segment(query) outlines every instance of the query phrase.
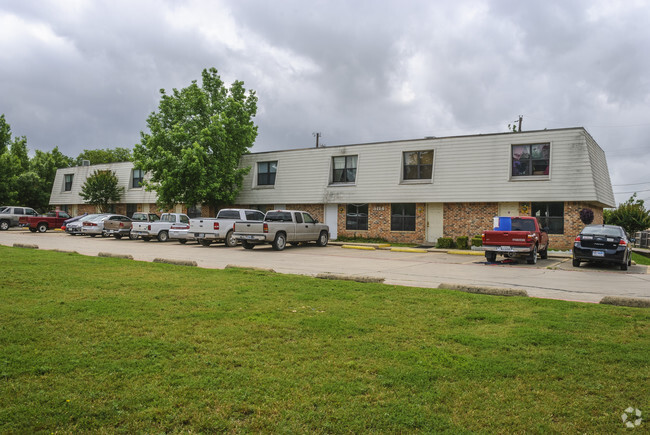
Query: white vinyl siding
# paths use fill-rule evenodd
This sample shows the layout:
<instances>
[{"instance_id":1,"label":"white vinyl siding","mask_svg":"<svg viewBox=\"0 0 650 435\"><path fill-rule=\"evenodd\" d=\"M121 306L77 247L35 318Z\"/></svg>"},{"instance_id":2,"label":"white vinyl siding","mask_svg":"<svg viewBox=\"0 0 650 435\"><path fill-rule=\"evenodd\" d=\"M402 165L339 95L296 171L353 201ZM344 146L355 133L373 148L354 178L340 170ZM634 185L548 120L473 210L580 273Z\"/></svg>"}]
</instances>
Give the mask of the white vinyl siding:
<instances>
[{"instance_id":1,"label":"white vinyl siding","mask_svg":"<svg viewBox=\"0 0 650 435\"><path fill-rule=\"evenodd\" d=\"M578 201L598 203L607 206L615 206L603 152L582 128L566 129L402 141L258 153L242 156L241 166L252 166L259 161L278 160L278 164L283 166L282 177L276 178L276 188L273 192L252 190L252 173L247 176L237 202L243 204L285 203L292 204L350 203L461 202L525 202ZM544 179L510 179L511 145L522 143L550 143L550 175ZM434 150L432 182L424 184L401 184L403 152L418 150ZM332 156L357 155L364 165L358 167L355 186L329 185Z\"/></svg>"}]
</instances>

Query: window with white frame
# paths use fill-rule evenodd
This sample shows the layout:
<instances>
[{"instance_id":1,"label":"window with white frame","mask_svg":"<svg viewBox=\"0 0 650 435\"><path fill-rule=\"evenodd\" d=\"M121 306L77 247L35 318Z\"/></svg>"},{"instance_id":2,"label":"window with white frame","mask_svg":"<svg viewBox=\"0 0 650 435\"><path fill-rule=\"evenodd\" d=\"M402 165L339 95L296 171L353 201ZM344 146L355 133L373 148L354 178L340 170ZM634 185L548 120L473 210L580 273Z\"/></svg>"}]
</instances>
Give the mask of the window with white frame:
<instances>
[{"instance_id":1,"label":"window with white frame","mask_svg":"<svg viewBox=\"0 0 650 435\"><path fill-rule=\"evenodd\" d=\"M144 171L141 169L133 169L132 174L132 188L138 188L142 186L142 182L144 177Z\"/></svg>"},{"instance_id":2,"label":"window with white frame","mask_svg":"<svg viewBox=\"0 0 650 435\"><path fill-rule=\"evenodd\" d=\"M277 161L270 161L268 162L259 162L258 164L257 185L262 186L274 186L275 182L277 170Z\"/></svg>"},{"instance_id":3,"label":"window with white frame","mask_svg":"<svg viewBox=\"0 0 650 435\"><path fill-rule=\"evenodd\" d=\"M511 145L511 159L512 177L545 176L549 176L550 162L550 143L543 143L539 144Z\"/></svg>"},{"instance_id":4,"label":"window with white frame","mask_svg":"<svg viewBox=\"0 0 650 435\"><path fill-rule=\"evenodd\" d=\"M72 186L74 175L75 174L65 174L64 177L64 191L70 191L72 190Z\"/></svg>"},{"instance_id":5,"label":"window with white frame","mask_svg":"<svg viewBox=\"0 0 650 435\"><path fill-rule=\"evenodd\" d=\"M355 183L356 178L358 155L354 155L352 156L334 156L332 165L333 169L332 179L332 183Z\"/></svg>"},{"instance_id":6,"label":"window with white frame","mask_svg":"<svg viewBox=\"0 0 650 435\"><path fill-rule=\"evenodd\" d=\"M424 151L411 151L403 153L403 180L431 180L433 168L433 150L428 150Z\"/></svg>"}]
</instances>

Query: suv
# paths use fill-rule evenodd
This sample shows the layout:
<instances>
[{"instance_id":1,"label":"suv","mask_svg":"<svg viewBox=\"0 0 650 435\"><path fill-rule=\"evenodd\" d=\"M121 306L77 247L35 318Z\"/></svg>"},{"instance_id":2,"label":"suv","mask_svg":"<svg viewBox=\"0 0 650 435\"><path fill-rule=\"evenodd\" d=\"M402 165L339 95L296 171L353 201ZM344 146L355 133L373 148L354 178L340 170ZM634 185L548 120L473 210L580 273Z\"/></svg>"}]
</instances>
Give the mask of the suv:
<instances>
[{"instance_id":1,"label":"suv","mask_svg":"<svg viewBox=\"0 0 650 435\"><path fill-rule=\"evenodd\" d=\"M19 226L19 218L22 216L36 216L37 214L35 210L31 208L27 207L21 207L5 206L0 212L0 230L7 231L10 227Z\"/></svg>"}]
</instances>

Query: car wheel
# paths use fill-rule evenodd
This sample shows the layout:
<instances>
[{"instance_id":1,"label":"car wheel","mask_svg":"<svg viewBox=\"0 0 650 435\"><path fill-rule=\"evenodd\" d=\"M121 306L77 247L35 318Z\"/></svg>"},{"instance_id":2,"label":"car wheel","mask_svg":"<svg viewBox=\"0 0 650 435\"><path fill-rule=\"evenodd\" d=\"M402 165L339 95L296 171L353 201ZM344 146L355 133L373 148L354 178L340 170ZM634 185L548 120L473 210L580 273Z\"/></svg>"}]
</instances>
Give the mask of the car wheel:
<instances>
[{"instance_id":1,"label":"car wheel","mask_svg":"<svg viewBox=\"0 0 650 435\"><path fill-rule=\"evenodd\" d=\"M325 247L327 245L328 241L328 234L326 231L322 231L319 236L319 237L317 241L317 245L321 247Z\"/></svg>"},{"instance_id":2,"label":"car wheel","mask_svg":"<svg viewBox=\"0 0 650 435\"><path fill-rule=\"evenodd\" d=\"M625 261L624 262L620 264L620 269L623 271L627 271L628 269L628 263L629 262Z\"/></svg>"},{"instance_id":3,"label":"car wheel","mask_svg":"<svg viewBox=\"0 0 650 435\"><path fill-rule=\"evenodd\" d=\"M281 251L285 249L286 245L286 235L283 233L278 233L276 236L274 241L272 245L273 249L277 251Z\"/></svg>"},{"instance_id":4,"label":"car wheel","mask_svg":"<svg viewBox=\"0 0 650 435\"><path fill-rule=\"evenodd\" d=\"M157 237L158 241L162 242L166 242L169 240L169 236L167 231L162 231L160 232L159 232Z\"/></svg>"},{"instance_id":5,"label":"car wheel","mask_svg":"<svg viewBox=\"0 0 650 435\"><path fill-rule=\"evenodd\" d=\"M486 260L491 263L495 262L497 254L495 252L487 251L485 253Z\"/></svg>"},{"instance_id":6,"label":"car wheel","mask_svg":"<svg viewBox=\"0 0 650 435\"><path fill-rule=\"evenodd\" d=\"M1 231L5 231L9 229L9 222L5 220L1 220L3 221L0 221L0 229Z\"/></svg>"},{"instance_id":7,"label":"car wheel","mask_svg":"<svg viewBox=\"0 0 650 435\"><path fill-rule=\"evenodd\" d=\"M43 224L39 224L37 227L38 232L43 233L45 233L48 229L48 228L47 224L41 223Z\"/></svg>"},{"instance_id":8,"label":"car wheel","mask_svg":"<svg viewBox=\"0 0 650 435\"><path fill-rule=\"evenodd\" d=\"M188 240L183 239L179 239L179 243L184 245L187 241Z\"/></svg>"},{"instance_id":9,"label":"car wheel","mask_svg":"<svg viewBox=\"0 0 650 435\"><path fill-rule=\"evenodd\" d=\"M212 241L210 240L202 239L198 239L199 243L203 246L208 247L212 244Z\"/></svg>"},{"instance_id":10,"label":"car wheel","mask_svg":"<svg viewBox=\"0 0 650 435\"><path fill-rule=\"evenodd\" d=\"M252 243L245 241L243 241L242 243L242 247L243 245L244 249L246 249L250 250L254 248L255 245Z\"/></svg>"},{"instance_id":11,"label":"car wheel","mask_svg":"<svg viewBox=\"0 0 650 435\"><path fill-rule=\"evenodd\" d=\"M532 252L530 254L527 259L527 263L530 264L536 264L537 262L537 256L538 252L537 249L537 245L535 245Z\"/></svg>"},{"instance_id":12,"label":"car wheel","mask_svg":"<svg viewBox=\"0 0 650 435\"><path fill-rule=\"evenodd\" d=\"M574 258L572 261L573 268L574 267L580 267L580 262L581 264L580 260Z\"/></svg>"},{"instance_id":13,"label":"car wheel","mask_svg":"<svg viewBox=\"0 0 650 435\"><path fill-rule=\"evenodd\" d=\"M118 240L120 240L122 237L123 236L119 234L115 234L114 237Z\"/></svg>"},{"instance_id":14,"label":"car wheel","mask_svg":"<svg viewBox=\"0 0 650 435\"><path fill-rule=\"evenodd\" d=\"M129 239L132 240L136 240L138 237L139 236L129 233Z\"/></svg>"},{"instance_id":15,"label":"car wheel","mask_svg":"<svg viewBox=\"0 0 650 435\"><path fill-rule=\"evenodd\" d=\"M542 259L547 259L548 257L548 244L545 249L539 252L541 260Z\"/></svg>"},{"instance_id":16,"label":"car wheel","mask_svg":"<svg viewBox=\"0 0 650 435\"><path fill-rule=\"evenodd\" d=\"M234 237L234 233L233 230L230 230L227 234L225 239L225 243L227 247L234 247L237 245L237 241Z\"/></svg>"}]
</instances>

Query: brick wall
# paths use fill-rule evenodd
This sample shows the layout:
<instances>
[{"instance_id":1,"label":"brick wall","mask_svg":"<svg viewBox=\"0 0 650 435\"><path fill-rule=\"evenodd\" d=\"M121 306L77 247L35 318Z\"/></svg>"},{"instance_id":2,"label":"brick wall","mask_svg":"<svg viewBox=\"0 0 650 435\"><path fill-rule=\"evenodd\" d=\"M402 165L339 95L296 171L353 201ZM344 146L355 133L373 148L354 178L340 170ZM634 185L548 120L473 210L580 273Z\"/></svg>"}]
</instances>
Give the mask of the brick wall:
<instances>
[{"instance_id":1,"label":"brick wall","mask_svg":"<svg viewBox=\"0 0 650 435\"><path fill-rule=\"evenodd\" d=\"M320 222L324 222L324 204L296 204L291 206L287 205L288 208L295 210L301 210L307 212Z\"/></svg>"},{"instance_id":2,"label":"brick wall","mask_svg":"<svg viewBox=\"0 0 650 435\"><path fill-rule=\"evenodd\" d=\"M377 238L386 240L390 242L403 243L414 243L419 244L424 243L426 236L426 205L423 203L416 203L416 227L415 231L391 231L391 203L377 203L375 204L368 204L368 231L352 230L346 230L346 216L347 208L346 204L339 204L337 220L339 236L365 238Z\"/></svg>"},{"instance_id":3,"label":"brick wall","mask_svg":"<svg viewBox=\"0 0 650 435\"><path fill-rule=\"evenodd\" d=\"M492 229L493 223L493 217L498 215L498 203L445 203L443 206L443 231L444 237L450 237L455 240L457 237L466 236L470 237L481 234L485 229Z\"/></svg>"}]
</instances>

